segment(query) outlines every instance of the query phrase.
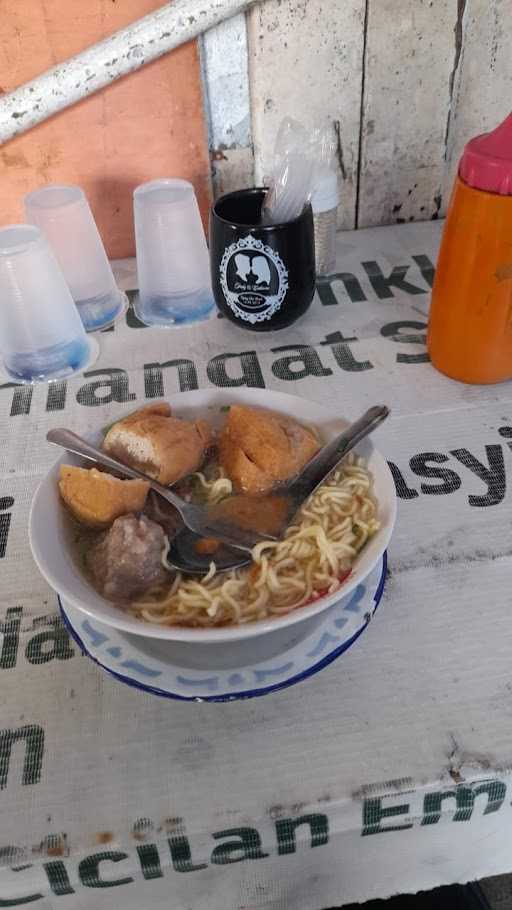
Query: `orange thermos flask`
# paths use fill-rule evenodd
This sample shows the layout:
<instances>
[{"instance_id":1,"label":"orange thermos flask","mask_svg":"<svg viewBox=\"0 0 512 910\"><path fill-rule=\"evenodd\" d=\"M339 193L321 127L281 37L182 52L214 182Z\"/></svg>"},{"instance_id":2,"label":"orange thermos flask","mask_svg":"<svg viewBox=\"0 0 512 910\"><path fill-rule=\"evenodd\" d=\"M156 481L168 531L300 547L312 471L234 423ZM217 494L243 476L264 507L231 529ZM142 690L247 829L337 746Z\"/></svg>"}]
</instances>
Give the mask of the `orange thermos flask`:
<instances>
[{"instance_id":1,"label":"orange thermos flask","mask_svg":"<svg viewBox=\"0 0 512 910\"><path fill-rule=\"evenodd\" d=\"M467 145L462 156L445 223L433 287L428 336L428 348L432 364L441 372L454 379L473 384L495 383L512 378L512 113L494 132L475 137Z\"/></svg>"}]
</instances>

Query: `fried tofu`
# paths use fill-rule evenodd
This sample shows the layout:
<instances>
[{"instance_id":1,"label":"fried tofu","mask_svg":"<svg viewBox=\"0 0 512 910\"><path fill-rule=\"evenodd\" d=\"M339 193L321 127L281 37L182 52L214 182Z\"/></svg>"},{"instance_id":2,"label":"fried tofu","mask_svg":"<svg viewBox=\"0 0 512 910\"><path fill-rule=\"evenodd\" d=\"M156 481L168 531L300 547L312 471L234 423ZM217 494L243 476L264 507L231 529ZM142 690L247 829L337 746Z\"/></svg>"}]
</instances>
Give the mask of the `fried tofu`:
<instances>
[{"instance_id":1,"label":"fried tofu","mask_svg":"<svg viewBox=\"0 0 512 910\"><path fill-rule=\"evenodd\" d=\"M149 482L141 480L120 480L106 473L100 472L96 468L88 469L67 465L61 465L59 485L60 495L71 513L79 522L87 527L101 529L109 527L115 519L123 515L140 512L144 507L149 489Z\"/></svg>"},{"instance_id":2,"label":"fried tofu","mask_svg":"<svg viewBox=\"0 0 512 910\"><path fill-rule=\"evenodd\" d=\"M219 439L219 461L238 491L254 494L266 493L278 484L295 476L321 447L312 432L303 427L293 419L274 412L236 405L230 407L228 419Z\"/></svg>"},{"instance_id":3,"label":"fried tofu","mask_svg":"<svg viewBox=\"0 0 512 910\"><path fill-rule=\"evenodd\" d=\"M201 420L193 422L171 416L171 408L165 403L157 403L137 411L111 426L103 442L103 449L124 464L136 468L164 485L171 485L199 469L204 459L205 452L212 440L212 432L209 424Z\"/></svg>"}]
</instances>

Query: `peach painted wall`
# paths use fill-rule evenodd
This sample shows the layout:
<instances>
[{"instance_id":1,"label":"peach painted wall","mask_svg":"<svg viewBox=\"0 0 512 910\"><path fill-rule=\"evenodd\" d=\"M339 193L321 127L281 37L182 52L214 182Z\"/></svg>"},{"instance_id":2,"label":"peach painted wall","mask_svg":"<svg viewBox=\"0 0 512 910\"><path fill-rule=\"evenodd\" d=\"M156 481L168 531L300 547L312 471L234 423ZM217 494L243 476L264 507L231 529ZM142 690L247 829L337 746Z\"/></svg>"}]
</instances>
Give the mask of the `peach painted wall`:
<instances>
[{"instance_id":1,"label":"peach painted wall","mask_svg":"<svg viewBox=\"0 0 512 910\"><path fill-rule=\"evenodd\" d=\"M0 147L0 225L23 220L22 196L30 190L49 182L78 183L86 191L110 257L133 256L132 190L139 182L161 176L181 176L194 183L204 217L210 198L210 173L206 128L203 112L198 51L195 42L182 47ZM162 5L162 0L57 0L1 0L0 35L0 92L6 92L36 76L41 72Z\"/></svg>"}]
</instances>

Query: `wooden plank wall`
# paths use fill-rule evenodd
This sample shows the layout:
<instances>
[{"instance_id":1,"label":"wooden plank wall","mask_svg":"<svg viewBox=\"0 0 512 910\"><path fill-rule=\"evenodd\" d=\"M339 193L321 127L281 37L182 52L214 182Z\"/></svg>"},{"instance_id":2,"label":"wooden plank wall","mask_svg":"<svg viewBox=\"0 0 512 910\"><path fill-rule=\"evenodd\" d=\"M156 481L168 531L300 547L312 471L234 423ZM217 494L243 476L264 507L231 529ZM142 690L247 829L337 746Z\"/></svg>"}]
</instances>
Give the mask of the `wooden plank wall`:
<instances>
[{"instance_id":1,"label":"wooden plank wall","mask_svg":"<svg viewBox=\"0 0 512 910\"><path fill-rule=\"evenodd\" d=\"M512 0L268 0L250 13L248 28L249 68L256 172L261 178L268 164L275 133L282 117L288 114L312 126L326 122L341 124L338 166L342 196L339 223L344 228L435 218L444 213L462 147L471 136L492 128L512 110L512 59L509 30L512 23Z\"/></svg>"}]
</instances>

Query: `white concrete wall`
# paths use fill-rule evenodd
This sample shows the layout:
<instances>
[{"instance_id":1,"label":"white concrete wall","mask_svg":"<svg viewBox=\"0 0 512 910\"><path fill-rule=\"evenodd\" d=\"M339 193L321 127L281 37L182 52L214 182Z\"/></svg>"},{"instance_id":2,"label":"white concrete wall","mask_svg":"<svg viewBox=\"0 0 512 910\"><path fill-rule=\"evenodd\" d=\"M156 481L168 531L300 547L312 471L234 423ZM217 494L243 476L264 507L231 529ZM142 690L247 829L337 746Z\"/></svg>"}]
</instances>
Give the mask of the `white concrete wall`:
<instances>
[{"instance_id":1,"label":"white concrete wall","mask_svg":"<svg viewBox=\"0 0 512 910\"><path fill-rule=\"evenodd\" d=\"M240 14L224 22L220 26L205 33L201 42L201 54L205 102L209 125L209 138L213 178L216 194L220 194L252 185L254 181L254 163L252 141L248 67L248 55L246 21L244 15Z\"/></svg>"},{"instance_id":2,"label":"white concrete wall","mask_svg":"<svg viewBox=\"0 0 512 910\"><path fill-rule=\"evenodd\" d=\"M339 225L344 228L434 218L445 211L457 163L465 142L473 135L491 128L512 110L512 61L509 32L512 21L512 0L267 0L251 9L246 18L240 17L212 32L205 38L206 77L209 93L214 184L217 192L263 179L280 119L288 114L309 125L329 124L339 135L337 162L341 195ZM243 136L237 135L243 121Z\"/></svg>"},{"instance_id":3,"label":"white concrete wall","mask_svg":"<svg viewBox=\"0 0 512 910\"><path fill-rule=\"evenodd\" d=\"M343 201L340 211L340 227L353 228L356 203L362 75L365 0L266 0L253 8L248 15L248 39L251 105L256 174L261 181L271 156L275 137L282 117L290 115L309 127L330 125L333 133L339 123L340 146L337 162Z\"/></svg>"}]
</instances>

